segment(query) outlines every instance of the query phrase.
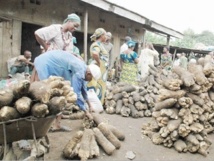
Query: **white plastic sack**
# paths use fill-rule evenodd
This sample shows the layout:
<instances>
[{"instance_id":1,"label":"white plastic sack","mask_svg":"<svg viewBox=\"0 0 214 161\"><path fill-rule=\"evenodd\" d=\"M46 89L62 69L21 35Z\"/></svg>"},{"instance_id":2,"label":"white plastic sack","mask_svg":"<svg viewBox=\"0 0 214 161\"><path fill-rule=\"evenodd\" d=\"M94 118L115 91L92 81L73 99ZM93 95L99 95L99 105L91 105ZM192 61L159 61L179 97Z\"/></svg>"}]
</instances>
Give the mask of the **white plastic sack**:
<instances>
[{"instance_id":1,"label":"white plastic sack","mask_svg":"<svg viewBox=\"0 0 214 161\"><path fill-rule=\"evenodd\" d=\"M95 112L99 113L103 112L103 107L101 102L97 96L97 95L93 89L89 89L87 92L89 102L90 102L92 107L93 107Z\"/></svg>"}]
</instances>

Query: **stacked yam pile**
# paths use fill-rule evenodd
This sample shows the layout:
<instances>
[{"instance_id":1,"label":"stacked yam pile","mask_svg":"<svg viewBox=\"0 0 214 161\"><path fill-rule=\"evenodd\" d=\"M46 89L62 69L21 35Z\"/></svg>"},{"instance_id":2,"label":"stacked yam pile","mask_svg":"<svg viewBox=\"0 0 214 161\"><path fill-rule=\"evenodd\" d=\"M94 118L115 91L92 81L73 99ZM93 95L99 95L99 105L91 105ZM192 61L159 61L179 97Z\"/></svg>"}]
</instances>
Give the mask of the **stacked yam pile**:
<instances>
[{"instance_id":1,"label":"stacked yam pile","mask_svg":"<svg viewBox=\"0 0 214 161\"><path fill-rule=\"evenodd\" d=\"M124 141L125 137L123 133L113 126L104 122L99 118L99 114L93 114L93 118L94 118L92 121L88 120L90 121L85 120L85 121L89 123L90 122L90 126L85 126L84 130L79 130L81 131L76 132L69 142L66 145L63 150L63 155L65 158L72 159L79 158L83 161L87 161L85 160L90 159L100 156L100 150L99 148L100 146L107 155L112 155L117 148L118 150L121 146L121 142L119 141Z\"/></svg>"},{"instance_id":2,"label":"stacked yam pile","mask_svg":"<svg viewBox=\"0 0 214 161\"><path fill-rule=\"evenodd\" d=\"M29 80L24 80L20 81L9 88L4 89L0 91L0 121L6 121L14 119L17 119L21 117L31 116L40 117L45 117L49 115L55 115L62 111L62 109L72 104L77 100L77 96L72 89L69 81L65 81L63 78L59 77L52 76L45 80L34 82L30 84Z\"/></svg>"},{"instance_id":3,"label":"stacked yam pile","mask_svg":"<svg viewBox=\"0 0 214 161\"><path fill-rule=\"evenodd\" d=\"M150 117L152 114L152 109L154 108L160 88L162 88L161 83L161 78L157 68L153 67L155 66L150 66L149 74L147 77L143 78L139 84L139 86L133 86L126 83L121 82L114 85L108 89L107 94L105 99L105 103L106 113L111 114L119 114L125 117L129 117L129 116L134 118L145 117L143 116Z\"/></svg>"},{"instance_id":4,"label":"stacked yam pile","mask_svg":"<svg viewBox=\"0 0 214 161\"><path fill-rule=\"evenodd\" d=\"M189 64L188 71L180 67L173 67L172 72L178 75L178 78L172 78L167 80L163 83L165 88L159 90L158 102L156 103L152 113L153 121L147 124L143 125L142 129L142 133L149 136L154 144L159 144L163 145L168 148L173 147L179 152L186 152L199 153L205 156L208 154L211 143L207 138L208 134L214 131L214 90L213 86L214 74L214 67L211 61L210 55L205 57L206 58L201 58L198 64Z\"/></svg>"}]
</instances>

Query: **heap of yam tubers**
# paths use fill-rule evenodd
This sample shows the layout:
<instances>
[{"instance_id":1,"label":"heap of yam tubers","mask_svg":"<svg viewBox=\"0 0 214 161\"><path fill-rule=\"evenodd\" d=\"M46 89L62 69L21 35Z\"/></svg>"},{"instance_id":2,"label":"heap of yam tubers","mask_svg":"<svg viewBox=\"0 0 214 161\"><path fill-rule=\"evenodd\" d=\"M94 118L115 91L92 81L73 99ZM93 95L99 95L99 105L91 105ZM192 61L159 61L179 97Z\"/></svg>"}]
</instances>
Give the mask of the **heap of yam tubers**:
<instances>
[{"instance_id":1,"label":"heap of yam tubers","mask_svg":"<svg viewBox=\"0 0 214 161\"><path fill-rule=\"evenodd\" d=\"M151 117L152 113L152 109L153 109L158 96L159 90L159 89L163 87L160 85L162 81L158 73L159 73L157 68L153 66L150 66L149 75L141 80L141 81L138 86L133 86L126 83L120 82L108 88L108 89L105 100L105 107L106 113L111 114L119 114L125 117L141 118L142 117Z\"/></svg>"},{"instance_id":2,"label":"heap of yam tubers","mask_svg":"<svg viewBox=\"0 0 214 161\"><path fill-rule=\"evenodd\" d=\"M22 80L10 87L0 90L0 121L6 121L14 119L17 119L21 117L31 116L40 117L45 117L51 115L55 115L62 111L65 107L76 102L78 96L74 92L69 81L66 81L60 77L52 76L45 80L34 82L30 84L29 80Z\"/></svg>"},{"instance_id":3,"label":"heap of yam tubers","mask_svg":"<svg viewBox=\"0 0 214 161\"><path fill-rule=\"evenodd\" d=\"M85 117L83 121L86 123L83 123L89 125L88 123L90 122L90 126L84 126L84 129L79 131L75 133L66 145L63 150L63 155L65 158L72 159L79 158L83 161L87 161L85 160L90 159L100 156L100 151L99 147L101 147L104 152L108 155L112 155L115 150L120 148L121 146L120 140L122 142L125 138L124 134L112 125L106 123L100 119L99 114L94 113L93 116L93 121L89 120Z\"/></svg>"},{"instance_id":4,"label":"heap of yam tubers","mask_svg":"<svg viewBox=\"0 0 214 161\"><path fill-rule=\"evenodd\" d=\"M159 144L163 145L168 148L173 147L179 152L185 152L198 153L205 156L209 153L209 148L211 145L211 141L208 140L207 135L214 131L214 72L214 66L211 62L211 58L208 54L205 58L200 58L198 64L189 64L187 70L180 67L173 67L172 72L176 77L167 79L168 85L163 85L165 88L160 89L159 92L158 98L152 113L153 120L149 123L142 126L142 134L149 136L153 143L159 145ZM174 84L172 89L172 84Z\"/></svg>"}]
</instances>

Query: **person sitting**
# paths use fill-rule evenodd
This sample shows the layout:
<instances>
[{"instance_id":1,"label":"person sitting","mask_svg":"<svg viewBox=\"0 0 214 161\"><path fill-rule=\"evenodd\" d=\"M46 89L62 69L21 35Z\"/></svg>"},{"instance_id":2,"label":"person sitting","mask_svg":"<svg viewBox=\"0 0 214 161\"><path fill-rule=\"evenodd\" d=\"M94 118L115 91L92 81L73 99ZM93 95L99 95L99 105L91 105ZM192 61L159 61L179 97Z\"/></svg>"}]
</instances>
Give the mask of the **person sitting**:
<instances>
[{"instance_id":1,"label":"person sitting","mask_svg":"<svg viewBox=\"0 0 214 161\"><path fill-rule=\"evenodd\" d=\"M24 72L25 74L25 76L29 76L30 74L30 70L29 66L33 66L35 65L31 62L30 62L32 55L32 53L30 51L26 50L25 52L24 50L24 55L19 55L21 56L16 57L14 64L11 66L10 71L8 75L8 78L12 78L16 73L20 73Z\"/></svg>"}]
</instances>

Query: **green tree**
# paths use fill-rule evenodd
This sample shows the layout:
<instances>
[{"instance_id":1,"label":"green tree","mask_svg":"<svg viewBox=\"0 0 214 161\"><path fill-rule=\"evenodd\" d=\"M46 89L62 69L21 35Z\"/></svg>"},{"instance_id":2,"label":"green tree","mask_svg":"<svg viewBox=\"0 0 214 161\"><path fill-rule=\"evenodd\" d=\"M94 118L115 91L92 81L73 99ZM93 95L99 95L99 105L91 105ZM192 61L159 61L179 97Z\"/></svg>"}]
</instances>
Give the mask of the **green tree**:
<instances>
[{"instance_id":1,"label":"green tree","mask_svg":"<svg viewBox=\"0 0 214 161\"><path fill-rule=\"evenodd\" d=\"M200 34L196 35L195 36L197 42L200 42L208 46L214 46L214 34L210 31L206 30L204 31Z\"/></svg>"},{"instance_id":2,"label":"green tree","mask_svg":"<svg viewBox=\"0 0 214 161\"><path fill-rule=\"evenodd\" d=\"M145 35L145 40L146 42L150 42L156 44L166 44L166 38L164 37L151 32L147 31Z\"/></svg>"}]
</instances>

